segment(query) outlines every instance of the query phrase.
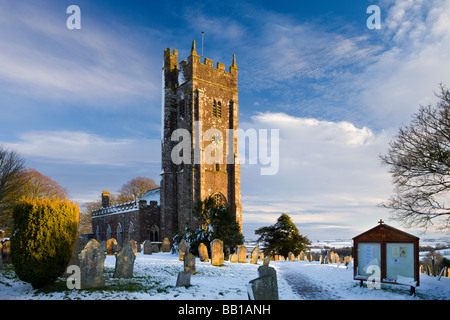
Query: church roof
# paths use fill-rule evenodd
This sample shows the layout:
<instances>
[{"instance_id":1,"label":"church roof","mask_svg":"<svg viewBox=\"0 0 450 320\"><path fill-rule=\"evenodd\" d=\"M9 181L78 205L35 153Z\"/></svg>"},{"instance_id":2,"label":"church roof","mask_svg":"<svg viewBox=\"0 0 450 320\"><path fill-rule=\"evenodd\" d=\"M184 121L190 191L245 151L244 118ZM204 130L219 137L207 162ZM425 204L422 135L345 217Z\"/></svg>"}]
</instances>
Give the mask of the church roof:
<instances>
[{"instance_id":1,"label":"church roof","mask_svg":"<svg viewBox=\"0 0 450 320\"><path fill-rule=\"evenodd\" d=\"M160 188L156 188L148 191L139 199L140 201L143 200L147 201L147 205L150 205L150 201L156 201L158 204L159 206L160 202Z\"/></svg>"}]
</instances>

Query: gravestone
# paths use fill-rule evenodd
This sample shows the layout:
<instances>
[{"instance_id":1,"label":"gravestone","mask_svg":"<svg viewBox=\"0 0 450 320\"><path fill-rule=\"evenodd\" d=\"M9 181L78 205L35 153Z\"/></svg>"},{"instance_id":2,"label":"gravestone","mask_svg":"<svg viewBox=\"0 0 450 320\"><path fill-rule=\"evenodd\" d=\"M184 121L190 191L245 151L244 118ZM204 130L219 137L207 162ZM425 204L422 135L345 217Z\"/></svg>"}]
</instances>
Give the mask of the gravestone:
<instances>
[{"instance_id":1,"label":"gravestone","mask_svg":"<svg viewBox=\"0 0 450 320\"><path fill-rule=\"evenodd\" d=\"M303 251L301 251L299 255L299 259L300 261L304 261L305 257L305 255Z\"/></svg>"},{"instance_id":2,"label":"gravestone","mask_svg":"<svg viewBox=\"0 0 450 320\"><path fill-rule=\"evenodd\" d=\"M170 252L170 242L168 238L164 238L162 246L162 251L165 252Z\"/></svg>"},{"instance_id":3,"label":"gravestone","mask_svg":"<svg viewBox=\"0 0 450 320\"><path fill-rule=\"evenodd\" d=\"M208 251L206 245L204 243L200 243L199 248L198 246L199 257L201 262L209 262L209 260Z\"/></svg>"},{"instance_id":4,"label":"gravestone","mask_svg":"<svg viewBox=\"0 0 450 320\"><path fill-rule=\"evenodd\" d=\"M291 252L289 252L288 255L288 260L291 261L295 261L296 260L294 254Z\"/></svg>"},{"instance_id":5,"label":"gravestone","mask_svg":"<svg viewBox=\"0 0 450 320\"><path fill-rule=\"evenodd\" d=\"M276 272L274 268L269 267L265 266L260 266L258 270L259 277L255 279L250 281L247 288L248 296L250 300L278 300L279 298L277 282Z\"/></svg>"},{"instance_id":6,"label":"gravestone","mask_svg":"<svg viewBox=\"0 0 450 320\"><path fill-rule=\"evenodd\" d=\"M80 283L81 289L94 288L99 288L104 286L104 271L103 273L104 265L105 255L103 251L99 242L95 239L91 239L86 245L84 249L82 250L78 256L80 263Z\"/></svg>"},{"instance_id":7,"label":"gravestone","mask_svg":"<svg viewBox=\"0 0 450 320\"><path fill-rule=\"evenodd\" d=\"M231 252L230 246L224 246L223 251L224 249L224 260L227 260L228 262Z\"/></svg>"},{"instance_id":8,"label":"gravestone","mask_svg":"<svg viewBox=\"0 0 450 320\"><path fill-rule=\"evenodd\" d=\"M219 266L223 265L224 259L223 245L223 241L219 239L215 239L215 240L211 242L211 256L212 256L211 260L211 264L215 266Z\"/></svg>"},{"instance_id":9,"label":"gravestone","mask_svg":"<svg viewBox=\"0 0 450 320\"><path fill-rule=\"evenodd\" d=\"M118 252L118 248L119 246L117 241L115 238L111 238L107 240L106 245L106 249L107 255L113 255Z\"/></svg>"},{"instance_id":10,"label":"gravestone","mask_svg":"<svg viewBox=\"0 0 450 320\"><path fill-rule=\"evenodd\" d=\"M260 254L259 249L260 248L256 247L252 250L251 257L251 264L257 264L259 257Z\"/></svg>"},{"instance_id":11,"label":"gravestone","mask_svg":"<svg viewBox=\"0 0 450 320\"><path fill-rule=\"evenodd\" d=\"M231 255L230 262L232 263L236 263L237 261L237 255L238 254L234 253Z\"/></svg>"},{"instance_id":12,"label":"gravestone","mask_svg":"<svg viewBox=\"0 0 450 320\"><path fill-rule=\"evenodd\" d=\"M247 261L246 256L247 258L247 247L246 249L245 245L240 245L242 246L239 246L237 251L238 257L238 263L246 263Z\"/></svg>"},{"instance_id":13,"label":"gravestone","mask_svg":"<svg viewBox=\"0 0 450 320\"><path fill-rule=\"evenodd\" d=\"M188 271L192 273L190 274L195 274L196 270L195 269L195 256L192 254L191 253L187 253L184 257L184 271Z\"/></svg>"},{"instance_id":14,"label":"gravestone","mask_svg":"<svg viewBox=\"0 0 450 320\"><path fill-rule=\"evenodd\" d=\"M270 256L266 256L263 261L263 265L265 266L269 266L270 260Z\"/></svg>"},{"instance_id":15,"label":"gravestone","mask_svg":"<svg viewBox=\"0 0 450 320\"><path fill-rule=\"evenodd\" d=\"M151 255L153 251L152 249L152 245L151 241L147 240L145 240L143 244L143 254L147 255Z\"/></svg>"},{"instance_id":16,"label":"gravestone","mask_svg":"<svg viewBox=\"0 0 450 320\"><path fill-rule=\"evenodd\" d=\"M113 277L116 278L133 278L133 272L134 264L136 256L130 243L125 243L121 250L116 254L116 258L115 271Z\"/></svg>"},{"instance_id":17,"label":"gravestone","mask_svg":"<svg viewBox=\"0 0 450 320\"><path fill-rule=\"evenodd\" d=\"M189 251L189 247L185 240L186 239L182 239L179 244L178 246L179 254L179 259L180 261L184 261L184 257L187 251L188 253Z\"/></svg>"},{"instance_id":18,"label":"gravestone","mask_svg":"<svg viewBox=\"0 0 450 320\"><path fill-rule=\"evenodd\" d=\"M184 286L190 286L191 272L189 271L182 271L178 273L176 284L177 287Z\"/></svg>"}]
</instances>

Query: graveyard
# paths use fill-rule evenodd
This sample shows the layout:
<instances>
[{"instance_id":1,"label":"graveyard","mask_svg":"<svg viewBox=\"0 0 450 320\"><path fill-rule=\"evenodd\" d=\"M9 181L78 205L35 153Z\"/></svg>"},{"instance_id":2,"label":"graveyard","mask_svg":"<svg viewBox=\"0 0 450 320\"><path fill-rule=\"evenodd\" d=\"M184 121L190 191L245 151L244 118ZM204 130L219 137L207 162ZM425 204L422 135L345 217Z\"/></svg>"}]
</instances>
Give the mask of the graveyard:
<instances>
[{"instance_id":1,"label":"graveyard","mask_svg":"<svg viewBox=\"0 0 450 320\"><path fill-rule=\"evenodd\" d=\"M99 288L79 289L69 289L68 280L62 277L48 287L36 290L29 284L19 280L14 273L13 266L5 263L0 273L0 300L154 300L248 300L248 283L258 277L258 270L263 264L263 260L252 261L251 255L234 260L226 260L215 266L210 259L202 261L199 257L194 257L195 271L191 272L190 286L177 286L177 277L184 269L185 262L181 261L178 253L164 252L154 252L146 254L142 251L136 253L132 277L116 277L116 254L105 255L103 271L104 275L104 282ZM405 286L392 286L383 284L382 289L370 289L365 286L361 287L358 282L353 280L352 262L348 265L338 262L321 263L320 261L291 260L279 257L277 261L271 260L268 265L276 271L279 300L437 300L447 299L450 295L450 277L437 278L420 273L420 284L414 297L409 294L409 288Z\"/></svg>"}]
</instances>

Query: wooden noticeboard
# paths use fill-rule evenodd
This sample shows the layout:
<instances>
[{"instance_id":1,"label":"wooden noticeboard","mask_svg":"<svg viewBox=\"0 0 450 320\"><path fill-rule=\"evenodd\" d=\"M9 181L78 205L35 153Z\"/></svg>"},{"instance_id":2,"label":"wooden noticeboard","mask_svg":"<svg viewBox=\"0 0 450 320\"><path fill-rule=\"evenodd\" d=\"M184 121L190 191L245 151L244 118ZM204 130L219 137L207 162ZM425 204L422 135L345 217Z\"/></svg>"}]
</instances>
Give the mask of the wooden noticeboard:
<instances>
[{"instance_id":1,"label":"wooden noticeboard","mask_svg":"<svg viewBox=\"0 0 450 320\"><path fill-rule=\"evenodd\" d=\"M415 292L414 288L420 285L419 272L419 238L385 224L380 220L379 225L353 238L354 272L354 280L366 281L377 280L383 283L398 284L411 286L411 292Z\"/></svg>"}]
</instances>

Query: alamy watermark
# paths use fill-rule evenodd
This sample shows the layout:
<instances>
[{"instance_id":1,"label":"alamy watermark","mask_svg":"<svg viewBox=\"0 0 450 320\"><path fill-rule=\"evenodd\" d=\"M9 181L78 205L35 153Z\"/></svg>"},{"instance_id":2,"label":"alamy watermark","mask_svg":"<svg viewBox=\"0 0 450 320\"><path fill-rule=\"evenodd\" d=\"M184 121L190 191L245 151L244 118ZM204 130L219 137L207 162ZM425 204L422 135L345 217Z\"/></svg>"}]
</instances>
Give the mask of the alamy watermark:
<instances>
[{"instance_id":1,"label":"alamy watermark","mask_svg":"<svg viewBox=\"0 0 450 320\"><path fill-rule=\"evenodd\" d=\"M366 13L368 14L372 14L367 18L366 22L366 25L368 29L380 29L381 27L381 11L379 6L375 5L371 5L367 8Z\"/></svg>"},{"instance_id":2,"label":"alamy watermark","mask_svg":"<svg viewBox=\"0 0 450 320\"><path fill-rule=\"evenodd\" d=\"M274 175L278 173L279 167L279 129L229 129L225 129L225 137L222 131L214 128L209 129L203 132L201 121L194 121L194 140L192 140L191 133L186 129L181 128L174 130L171 136L171 140L178 143L171 149L171 159L174 164L223 164L224 160L228 164L261 164L260 175ZM239 150L235 151L235 141L239 141L239 145L244 156L240 159ZM203 142L210 142L203 148Z\"/></svg>"},{"instance_id":3,"label":"alamy watermark","mask_svg":"<svg viewBox=\"0 0 450 320\"><path fill-rule=\"evenodd\" d=\"M67 268L66 273L71 273L71 275L67 278L66 283L67 288L71 290L74 289L81 289L81 274L80 267L76 265L69 265Z\"/></svg>"},{"instance_id":4,"label":"alamy watermark","mask_svg":"<svg viewBox=\"0 0 450 320\"><path fill-rule=\"evenodd\" d=\"M370 265L369 267L368 265L366 272L371 274L368 278L366 284L367 284L367 288L372 289L381 289L381 270L379 266L375 265Z\"/></svg>"},{"instance_id":5,"label":"alamy watermark","mask_svg":"<svg viewBox=\"0 0 450 320\"><path fill-rule=\"evenodd\" d=\"M66 13L71 15L67 18L66 23L66 27L70 30L77 29L81 29L81 10L79 6L75 5L71 5L67 7Z\"/></svg>"}]
</instances>

